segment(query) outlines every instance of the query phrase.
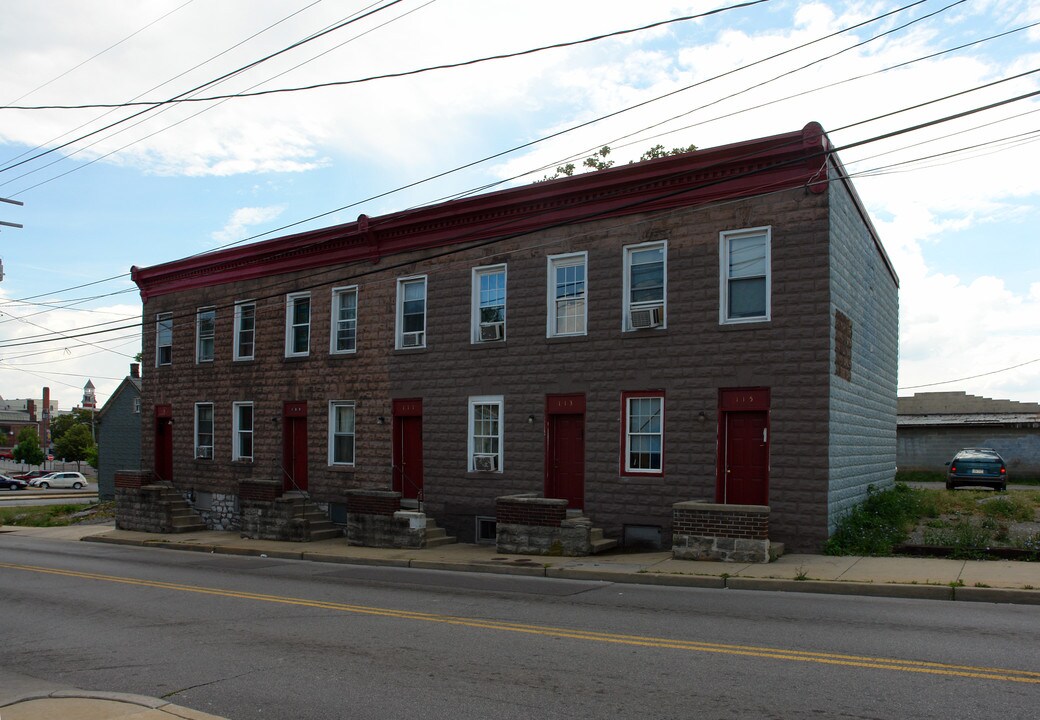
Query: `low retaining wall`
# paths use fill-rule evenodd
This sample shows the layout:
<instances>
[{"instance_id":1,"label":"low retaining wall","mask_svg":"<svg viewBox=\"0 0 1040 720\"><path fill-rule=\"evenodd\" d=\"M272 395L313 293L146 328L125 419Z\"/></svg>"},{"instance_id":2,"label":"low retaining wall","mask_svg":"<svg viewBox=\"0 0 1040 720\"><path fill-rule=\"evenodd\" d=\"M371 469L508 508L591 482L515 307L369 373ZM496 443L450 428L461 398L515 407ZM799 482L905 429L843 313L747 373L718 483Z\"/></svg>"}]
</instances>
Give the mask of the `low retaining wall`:
<instances>
[{"instance_id":1,"label":"low retaining wall","mask_svg":"<svg viewBox=\"0 0 1040 720\"><path fill-rule=\"evenodd\" d=\"M745 505L729 505L699 502L681 502L673 505L672 525L673 529L672 552L674 558L688 560L707 560L744 563L755 562L765 563L770 561L769 521L770 510L769 506Z\"/></svg>"},{"instance_id":2,"label":"low retaining wall","mask_svg":"<svg viewBox=\"0 0 1040 720\"><path fill-rule=\"evenodd\" d=\"M496 499L496 547L498 552L504 554L527 554L553 556L584 556L592 554L591 523L587 518L566 519L567 501L563 499L538 497L535 493L500 497Z\"/></svg>"},{"instance_id":3,"label":"low retaining wall","mask_svg":"<svg viewBox=\"0 0 1040 720\"><path fill-rule=\"evenodd\" d=\"M421 548L425 546L426 534L426 517L424 513L401 510L401 493L388 491L364 490L352 490L347 492L347 540L350 545L369 547L398 548Z\"/></svg>"},{"instance_id":4,"label":"low retaining wall","mask_svg":"<svg viewBox=\"0 0 1040 720\"><path fill-rule=\"evenodd\" d=\"M117 471L114 476L116 511L115 512L116 529L153 533L173 533L173 519L171 503L167 499L167 493L174 490L171 483L155 484L153 473L146 471Z\"/></svg>"}]
</instances>

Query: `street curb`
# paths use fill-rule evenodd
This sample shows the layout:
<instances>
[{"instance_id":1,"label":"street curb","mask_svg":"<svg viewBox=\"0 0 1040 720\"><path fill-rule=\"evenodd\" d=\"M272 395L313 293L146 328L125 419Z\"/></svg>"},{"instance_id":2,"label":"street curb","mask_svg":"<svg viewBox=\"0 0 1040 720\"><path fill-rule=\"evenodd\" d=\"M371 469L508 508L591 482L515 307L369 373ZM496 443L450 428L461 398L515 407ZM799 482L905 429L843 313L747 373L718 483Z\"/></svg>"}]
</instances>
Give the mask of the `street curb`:
<instances>
[{"instance_id":1,"label":"street curb","mask_svg":"<svg viewBox=\"0 0 1040 720\"><path fill-rule=\"evenodd\" d=\"M792 580L772 578L752 578L730 577L725 580L727 589L750 590L767 590L772 591L901 598L909 599L954 600L953 587L938 585L885 584L840 581Z\"/></svg>"},{"instance_id":2,"label":"street curb","mask_svg":"<svg viewBox=\"0 0 1040 720\"><path fill-rule=\"evenodd\" d=\"M958 587L954 589L954 599L969 602L979 602L1002 603L1030 605L1040 605L1040 591L1009 588Z\"/></svg>"},{"instance_id":3,"label":"street curb","mask_svg":"<svg viewBox=\"0 0 1040 720\"><path fill-rule=\"evenodd\" d=\"M823 594L911 599L1040 605L1040 590L1000 588L956 587L945 585L814 580L797 580L778 578L757 578L733 576L689 575L650 572L623 573L600 570L548 567L537 565L493 564L390 558L345 557L316 552L267 550L184 543L163 539L110 538L102 535L84 536L81 541L241 556L250 556L352 565L390 567L506 575L661 586Z\"/></svg>"},{"instance_id":4,"label":"street curb","mask_svg":"<svg viewBox=\"0 0 1040 720\"><path fill-rule=\"evenodd\" d=\"M72 699L103 700L115 702L120 702L152 709L158 709L170 704L168 701L141 695L111 692L90 692L79 690L55 690L48 692L31 692L9 698L0 703L0 708L8 707L22 703L40 700L57 699Z\"/></svg>"}]
</instances>

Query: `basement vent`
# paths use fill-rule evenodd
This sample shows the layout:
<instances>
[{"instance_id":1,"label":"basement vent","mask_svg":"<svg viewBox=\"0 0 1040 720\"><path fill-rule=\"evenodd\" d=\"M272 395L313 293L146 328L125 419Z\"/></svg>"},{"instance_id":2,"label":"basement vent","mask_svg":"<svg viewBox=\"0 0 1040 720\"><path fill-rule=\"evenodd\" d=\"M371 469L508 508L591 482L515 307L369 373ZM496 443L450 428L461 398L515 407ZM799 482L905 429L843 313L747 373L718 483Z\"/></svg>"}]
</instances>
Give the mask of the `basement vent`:
<instances>
[{"instance_id":1,"label":"basement vent","mask_svg":"<svg viewBox=\"0 0 1040 720\"><path fill-rule=\"evenodd\" d=\"M623 546L627 549L637 549L662 550L662 530L660 526L642 525L625 525L623 529Z\"/></svg>"},{"instance_id":2,"label":"basement vent","mask_svg":"<svg viewBox=\"0 0 1040 720\"><path fill-rule=\"evenodd\" d=\"M476 516L476 542L479 544L495 544L497 541L497 523L496 518L484 516Z\"/></svg>"},{"instance_id":3,"label":"basement vent","mask_svg":"<svg viewBox=\"0 0 1040 720\"><path fill-rule=\"evenodd\" d=\"M347 505L344 503L329 503L328 508L329 517L331 522L338 525L347 525Z\"/></svg>"}]
</instances>

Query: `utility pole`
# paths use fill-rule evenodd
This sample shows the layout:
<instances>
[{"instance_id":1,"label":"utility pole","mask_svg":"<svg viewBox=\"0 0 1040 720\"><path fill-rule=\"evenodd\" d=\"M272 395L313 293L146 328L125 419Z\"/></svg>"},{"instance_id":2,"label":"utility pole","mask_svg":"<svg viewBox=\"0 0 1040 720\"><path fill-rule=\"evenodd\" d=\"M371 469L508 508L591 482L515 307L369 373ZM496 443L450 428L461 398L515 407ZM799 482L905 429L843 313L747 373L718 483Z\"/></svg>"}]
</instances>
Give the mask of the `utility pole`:
<instances>
[{"instance_id":1,"label":"utility pole","mask_svg":"<svg viewBox=\"0 0 1040 720\"><path fill-rule=\"evenodd\" d=\"M24 225L16 223L0 220L0 226L11 227L21 229ZM23 202L6 198L0 197L0 202L6 203L19 206L24 206ZM4 277L2 259L0 259L0 281L2 281Z\"/></svg>"}]
</instances>

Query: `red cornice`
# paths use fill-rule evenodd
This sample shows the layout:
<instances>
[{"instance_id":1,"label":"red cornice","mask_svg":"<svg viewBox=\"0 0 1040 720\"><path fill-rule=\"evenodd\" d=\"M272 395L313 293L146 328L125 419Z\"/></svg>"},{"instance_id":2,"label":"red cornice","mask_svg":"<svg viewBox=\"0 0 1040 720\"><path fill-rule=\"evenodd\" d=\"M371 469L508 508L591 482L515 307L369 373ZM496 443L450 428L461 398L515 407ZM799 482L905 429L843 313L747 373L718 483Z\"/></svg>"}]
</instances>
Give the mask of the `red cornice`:
<instances>
[{"instance_id":1,"label":"red cornice","mask_svg":"<svg viewBox=\"0 0 1040 720\"><path fill-rule=\"evenodd\" d=\"M821 193L826 187L828 142L820 124L810 123L799 131L518 187L373 218L363 215L355 222L287 236L145 268L131 268L143 300L168 293L351 262L370 261L403 252L515 236L565 224L698 205L802 186Z\"/></svg>"}]
</instances>

